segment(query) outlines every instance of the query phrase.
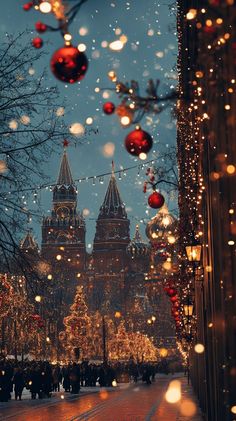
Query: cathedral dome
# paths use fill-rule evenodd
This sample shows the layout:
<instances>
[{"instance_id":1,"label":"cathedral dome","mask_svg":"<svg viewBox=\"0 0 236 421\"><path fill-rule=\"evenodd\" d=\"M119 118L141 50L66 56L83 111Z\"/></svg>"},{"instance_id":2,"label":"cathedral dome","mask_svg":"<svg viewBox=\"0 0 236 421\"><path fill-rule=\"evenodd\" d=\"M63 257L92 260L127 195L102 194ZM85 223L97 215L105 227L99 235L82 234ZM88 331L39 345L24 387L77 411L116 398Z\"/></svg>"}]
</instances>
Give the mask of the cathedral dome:
<instances>
[{"instance_id":1,"label":"cathedral dome","mask_svg":"<svg viewBox=\"0 0 236 421\"><path fill-rule=\"evenodd\" d=\"M136 229L134 237L128 245L127 248L127 253L132 255L133 256L143 256L148 254L149 252L149 246L143 241L139 231L139 227L140 226L136 225Z\"/></svg>"},{"instance_id":2,"label":"cathedral dome","mask_svg":"<svg viewBox=\"0 0 236 421\"><path fill-rule=\"evenodd\" d=\"M162 207L154 217L147 223L146 230L146 235L152 244L153 243L159 242L164 240L164 242L167 238L175 233L177 229L177 220L173 215L169 213L168 208L165 204Z\"/></svg>"}]
</instances>

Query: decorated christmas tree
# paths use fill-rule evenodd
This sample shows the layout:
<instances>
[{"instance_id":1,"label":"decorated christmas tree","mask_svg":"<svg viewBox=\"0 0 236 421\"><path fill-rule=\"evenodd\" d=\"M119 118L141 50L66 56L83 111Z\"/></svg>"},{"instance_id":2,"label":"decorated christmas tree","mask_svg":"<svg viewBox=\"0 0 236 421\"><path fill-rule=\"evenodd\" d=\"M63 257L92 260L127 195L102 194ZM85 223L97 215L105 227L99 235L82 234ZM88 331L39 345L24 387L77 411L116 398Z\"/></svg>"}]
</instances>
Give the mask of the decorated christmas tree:
<instances>
[{"instance_id":1,"label":"decorated christmas tree","mask_svg":"<svg viewBox=\"0 0 236 421\"><path fill-rule=\"evenodd\" d=\"M120 323L117 329L117 332L110 335L108 344L109 354L109 360L123 360L127 361L131 358L137 361L157 361L157 350L153 343L146 335L139 332L128 332L125 327L125 322L123 319Z\"/></svg>"},{"instance_id":2,"label":"decorated christmas tree","mask_svg":"<svg viewBox=\"0 0 236 421\"><path fill-rule=\"evenodd\" d=\"M143 361L148 361L148 362L157 360L157 349L154 345L152 341L148 337L148 336L142 333L138 332L132 332L128 334L130 335L129 336L131 347L131 352L133 359L140 362Z\"/></svg>"},{"instance_id":3,"label":"decorated christmas tree","mask_svg":"<svg viewBox=\"0 0 236 421\"><path fill-rule=\"evenodd\" d=\"M110 336L109 345L109 358L112 360L128 360L131 354L129 336L126 330L124 320L122 320L118 326L117 331L111 338Z\"/></svg>"},{"instance_id":4,"label":"decorated christmas tree","mask_svg":"<svg viewBox=\"0 0 236 421\"><path fill-rule=\"evenodd\" d=\"M91 356L91 343L92 333L91 328L92 326L91 319L88 314L88 309L86 304L85 297L82 286L78 286L77 289L74 301L70 308L70 315L64 318L65 331L61 333L60 337L64 343L66 349L69 357L72 358L75 356L75 348L80 350L76 352L80 359L89 359Z\"/></svg>"},{"instance_id":5,"label":"decorated christmas tree","mask_svg":"<svg viewBox=\"0 0 236 421\"><path fill-rule=\"evenodd\" d=\"M1 351L6 355L14 355L16 359L20 354L23 359L25 354L30 354L38 357L41 355L45 340L45 324L41 316L36 311L34 305L29 302L27 294L24 287L24 278L13 277L7 277L7 275L0 275L0 305L1 309L0 316L0 333Z\"/></svg>"}]
</instances>

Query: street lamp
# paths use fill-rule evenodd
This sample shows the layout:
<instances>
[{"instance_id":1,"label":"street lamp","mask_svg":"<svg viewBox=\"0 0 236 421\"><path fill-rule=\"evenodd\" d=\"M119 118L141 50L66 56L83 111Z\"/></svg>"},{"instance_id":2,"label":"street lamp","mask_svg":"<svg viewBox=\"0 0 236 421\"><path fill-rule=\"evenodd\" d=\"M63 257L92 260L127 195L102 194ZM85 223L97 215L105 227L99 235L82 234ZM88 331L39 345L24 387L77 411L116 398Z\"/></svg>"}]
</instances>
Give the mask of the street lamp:
<instances>
[{"instance_id":1,"label":"street lamp","mask_svg":"<svg viewBox=\"0 0 236 421\"><path fill-rule=\"evenodd\" d=\"M188 261L193 262L199 262L201 259L201 251L202 247L200 243L196 240L194 236L193 237L191 243L189 244L185 247L188 260Z\"/></svg>"}]
</instances>

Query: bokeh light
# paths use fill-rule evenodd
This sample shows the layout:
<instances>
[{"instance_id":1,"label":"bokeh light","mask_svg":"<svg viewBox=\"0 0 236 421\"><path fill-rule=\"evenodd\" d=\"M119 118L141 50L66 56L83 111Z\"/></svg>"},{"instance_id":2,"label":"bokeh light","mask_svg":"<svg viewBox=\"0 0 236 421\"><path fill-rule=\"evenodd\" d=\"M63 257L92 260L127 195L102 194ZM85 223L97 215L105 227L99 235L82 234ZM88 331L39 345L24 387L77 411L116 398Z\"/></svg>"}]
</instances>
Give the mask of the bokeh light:
<instances>
[{"instance_id":1,"label":"bokeh light","mask_svg":"<svg viewBox=\"0 0 236 421\"><path fill-rule=\"evenodd\" d=\"M70 127L69 129L70 133L76 136L81 136L85 133L85 129L83 125L80 123L73 123Z\"/></svg>"},{"instance_id":2,"label":"bokeh light","mask_svg":"<svg viewBox=\"0 0 236 421\"><path fill-rule=\"evenodd\" d=\"M199 343L195 345L194 348L195 352L200 354L204 352L205 348L203 344Z\"/></svg>"},{"instance_id":3,"label":"bokeh light","mask_svg":"<svg viewBox=\"0 0 236 421\"><path fill-rule=\"evenodd\" d=\"M178 402L181 398L181 382L177 380L172 380L174 381L171 381L168 387L168 389L165 395L165 398L167 402L173 404Z\"/></svg>"},{"instance_id":4,"label":"bokeh light","mask_svg":"<svg viewBox=\"0 0 236 421\"><path fill-rule=\"evenodd\" d=\"M113 157L113 156L115 152L115 144L111 142L108 142L103 146L102 151L104 157L109 158Z\"/></svg>"},{"instance_id":5,"label":"bokeh light","mask_svg":"<svg viewBox=\"0 0 236 421\"><path fill-rule=\"evenodd\" d=\"M197 406L196 405L193 401L189 399L186 399L181 402L180 409L181 415L185 416L186 417L192 417L196 414L197 410Z\"/></svg>"}]
</instances>

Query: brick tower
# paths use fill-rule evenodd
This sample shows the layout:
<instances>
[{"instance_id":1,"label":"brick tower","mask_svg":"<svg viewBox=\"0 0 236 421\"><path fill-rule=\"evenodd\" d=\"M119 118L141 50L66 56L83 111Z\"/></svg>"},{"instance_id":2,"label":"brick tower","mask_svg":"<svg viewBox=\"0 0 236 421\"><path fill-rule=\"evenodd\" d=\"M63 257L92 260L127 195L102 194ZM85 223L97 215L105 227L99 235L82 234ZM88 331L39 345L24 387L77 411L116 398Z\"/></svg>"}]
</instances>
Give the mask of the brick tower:
<instances>
[{"instance_id":1,"label":"brick tower","mask_svg":"<svg viewBox=\"0 0 236 421\"><path fill-rule=\"evenodd\" d=\"M125 281L125 274L128 269L129 259L126 248L130 241L129 229L130 223L127 217L125 206L122 200L118 189L114 172L114 165L112 162L112 173L102 206L101 205L96 225L96 230L93 248L92 263L94 276L92 281L93 287L93 301L95 308L101 308L101 306L105 306L111 309L118 309L122 306Z\"/></svg>"},{"instance_id":2,"label":"brick tower","mask_svg":"<svg viewBox=\"0 0 236 421\"><path fill-rule=\"evenodd\" d=\"M86 263L85 232L85 223L82 215L77 210L77 194L75 185L73 181L69 164L66 150L64 149L57 182L53 189L53 198L51 215L43 218L42 229L42 245L41 252L42 258L51 264L56 272L62 274L64 278L71 281L75 280L76 276L84 272Z\"/></svg>"},{"instance_id":3,"label":"brick tower","mask_svg":"<svg viewBox=\"0 0 236 421\"><path fill-rule=\"evenodd\" d=\"M127 255L126 248L130 241L129 230L130 222L127 217L127 214L118 189L114 172L114 165L112 162L112 173L105 197L102 205L100 209L96 225L96 231L94 240L93 255L93 263L95 271L102 273L118 273L126 267Z\"/></svg>"}]
</instances>

